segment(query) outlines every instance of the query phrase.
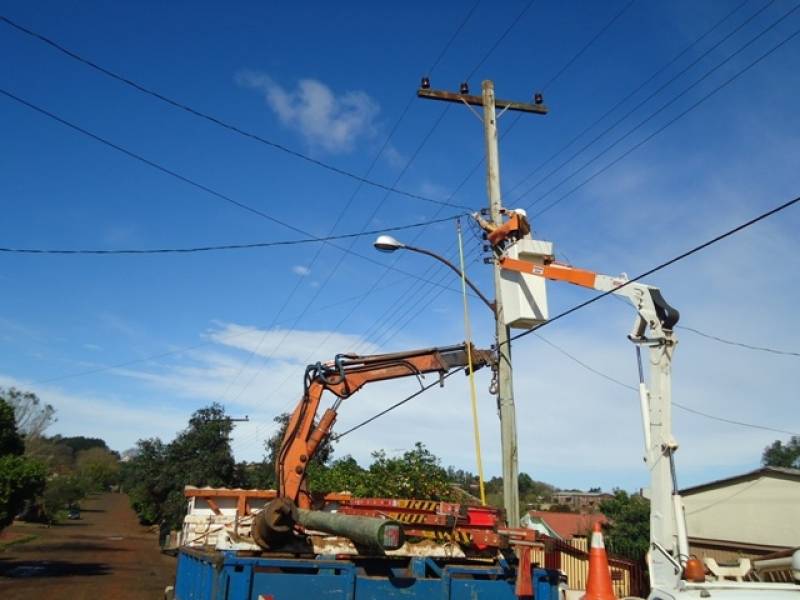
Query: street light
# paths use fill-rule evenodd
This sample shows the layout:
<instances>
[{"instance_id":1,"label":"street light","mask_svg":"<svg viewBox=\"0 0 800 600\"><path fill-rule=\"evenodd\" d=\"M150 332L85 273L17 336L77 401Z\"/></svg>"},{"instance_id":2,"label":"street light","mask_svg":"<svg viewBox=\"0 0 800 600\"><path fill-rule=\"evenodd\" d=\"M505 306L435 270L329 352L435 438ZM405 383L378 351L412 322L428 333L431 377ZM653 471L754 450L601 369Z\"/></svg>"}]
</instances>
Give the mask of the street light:
<instances>
[{"instance_id":1,"label":"street light","mask_svg":"<svg viewBox=\"0 0 800 600\"><path fill-rule=\"evenodd\" d=\"M465 280L466 284L471 288L490 310L495 314L495 306L462 272L459 268L443 257L435 253L425 249L406 245L389 235L380 235L373 244L378 251L389 253L402 249L427 255L443 263Z\"/></svg>"}]
</instances>

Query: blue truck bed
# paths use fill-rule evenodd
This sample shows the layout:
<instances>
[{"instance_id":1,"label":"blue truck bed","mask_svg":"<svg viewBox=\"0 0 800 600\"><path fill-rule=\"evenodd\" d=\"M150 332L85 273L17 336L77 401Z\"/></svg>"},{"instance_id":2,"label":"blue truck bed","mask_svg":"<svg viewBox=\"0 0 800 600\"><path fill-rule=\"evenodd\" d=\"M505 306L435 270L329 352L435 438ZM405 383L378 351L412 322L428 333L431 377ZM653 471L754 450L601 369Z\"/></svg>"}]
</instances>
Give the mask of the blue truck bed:
<instances>
[{"instance_id":1,"label":"blue truck bed","mask_svg":"<svg viewBox=\"0 0 800 600\"><path fill-rule=\"evenodd\" d=\"M397 558L340 560L238 556L235 552L212 553L183 549L179 552L174 600L390 600L394 599L419 600L517 600L514 583L515 571L506 564L488 565L464 562L460 563L429 558ZM533 572L535 600L559 600L559 572L535 568Z\"/></svg>"}]
</instances>

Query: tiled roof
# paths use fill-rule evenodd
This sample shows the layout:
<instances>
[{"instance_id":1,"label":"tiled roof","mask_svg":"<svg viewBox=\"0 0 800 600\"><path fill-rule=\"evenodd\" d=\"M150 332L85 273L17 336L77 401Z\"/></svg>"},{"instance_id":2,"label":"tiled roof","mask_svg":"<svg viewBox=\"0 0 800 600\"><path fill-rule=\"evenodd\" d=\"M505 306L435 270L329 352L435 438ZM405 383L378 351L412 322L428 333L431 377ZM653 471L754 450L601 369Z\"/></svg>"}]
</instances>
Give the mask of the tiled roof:
<instances>
[{"instance_id":1,"label":"tiled roof","mask_svg":"<svg viewBox=\"0 0 800 600\"><path fill-rule=\"evenodd\" d=\"M591 531L595 523L599 522L602 524L607 522L605 515L599 513L585 514L570 513L543 511L530 511L531 517L540 519L546 523L548 527L556 533L563 539L567 540L572 538L577 535L585 535Z\"/></svg>"}]
</instances>

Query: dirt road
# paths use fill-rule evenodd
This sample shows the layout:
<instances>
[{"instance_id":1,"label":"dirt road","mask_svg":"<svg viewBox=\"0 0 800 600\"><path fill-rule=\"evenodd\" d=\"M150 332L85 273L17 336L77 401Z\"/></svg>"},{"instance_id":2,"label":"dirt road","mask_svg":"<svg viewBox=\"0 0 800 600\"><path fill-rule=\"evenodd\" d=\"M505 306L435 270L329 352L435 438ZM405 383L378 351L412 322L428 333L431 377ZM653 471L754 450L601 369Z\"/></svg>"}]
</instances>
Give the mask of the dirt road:
<instances>
[{"instance_id":1,"label":"dirt road","mask_svg":"<svg viewBox=\"0 0 800 600\"><path fill-rule=\"evenodd\" d=\"M81 519L49 528L36 524L16 523L4 532L5 536L18 542L0 552L0 598L6 600L50 598L63 598L69 600L162 600L165 586L173 582L176 559L160 554L155 535L139 524L124 494L102 494L83 501ZM31 535L36 538L26 542Z\"/></svg>"}]
</instances>

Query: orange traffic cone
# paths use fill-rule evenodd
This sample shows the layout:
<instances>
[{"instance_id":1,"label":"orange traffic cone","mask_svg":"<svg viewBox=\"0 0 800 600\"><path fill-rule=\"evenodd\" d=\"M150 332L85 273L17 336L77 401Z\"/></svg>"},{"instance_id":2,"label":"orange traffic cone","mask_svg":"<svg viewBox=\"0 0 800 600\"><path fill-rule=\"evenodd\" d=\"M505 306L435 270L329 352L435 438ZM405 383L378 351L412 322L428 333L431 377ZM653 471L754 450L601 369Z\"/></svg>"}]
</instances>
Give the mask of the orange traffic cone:
<instances>
[{"instance_id":1,"label":"orange traffic cone","mask_svg":"<svg viewBox=\"0 0 800 600\"><path fill-rule=\"evenodd\" d=\"M616 600L613 590L607 556L601 531L600 523L599 522L594 525L589 552L589 565L586 592L580 600Z\"/></svg>"}]
</instances>

